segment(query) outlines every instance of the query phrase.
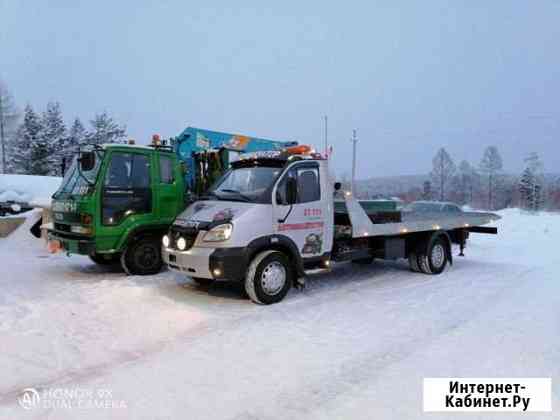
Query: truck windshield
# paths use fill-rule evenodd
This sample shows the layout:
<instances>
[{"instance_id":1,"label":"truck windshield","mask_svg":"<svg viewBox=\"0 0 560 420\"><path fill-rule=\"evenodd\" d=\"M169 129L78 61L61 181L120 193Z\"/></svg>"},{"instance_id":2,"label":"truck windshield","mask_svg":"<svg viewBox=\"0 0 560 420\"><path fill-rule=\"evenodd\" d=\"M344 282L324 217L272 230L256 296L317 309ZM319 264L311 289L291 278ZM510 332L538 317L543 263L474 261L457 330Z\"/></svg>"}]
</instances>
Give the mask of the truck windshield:
<instances>
[{"instance_id":1,"label":"truck windshield","mask_svg":"<svg viewBox=\"0 0 560 420\"><path fill-rule=\"evenodd\" d=\"M96 178L100 168L102 159L102 154L96 152L95 166L91 170L79 172L78 163L78 155L75 156L69 169L67 170L60 187L55 194L55 198L62 194L79 195L85 195L88 191L89 185L95 183Z\"/></svg>"},{"instance_id":2,"label":"truck windshield","mask_svg":"<svg viewBox=\"0 0 560 420\"><path fill-rule=\"evenodd\" d=\"M254 202L262 202L265 193L273 184L282 171L281 167L240 167L242 168L231 169L209 189L208 195L214 198L226 200L230 200Z\"/></svg>"}]
</instances>

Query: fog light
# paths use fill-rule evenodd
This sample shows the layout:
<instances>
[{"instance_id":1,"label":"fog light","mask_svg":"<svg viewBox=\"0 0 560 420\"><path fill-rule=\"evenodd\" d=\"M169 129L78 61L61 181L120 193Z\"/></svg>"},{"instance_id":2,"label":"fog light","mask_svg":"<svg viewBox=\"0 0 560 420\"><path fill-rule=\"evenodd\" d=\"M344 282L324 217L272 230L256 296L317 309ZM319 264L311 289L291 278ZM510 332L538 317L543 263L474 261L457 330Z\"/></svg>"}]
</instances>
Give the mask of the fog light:
<instances>
[{"instance_id":1,"label":"fog light","mask_svg":"<svg viewBox=\"0 0 560 420\"><path fill-rule=\"evenodd\" d=\"M168 235L164 235L162 238L162 242L165 248L169 247L170 241L169 237Z\"/></svg>"},{"instance_id":2,"label":"fog light","mask_svg":"<svg viewBox=\"0 0 560 420\"><path fill-rule=\"evenodd\" d=\"M183 250L185 250L187 243L186 245L186 240L182 237L180 237L177 241L177 248L182 251Z\"/></svg>"},{"instance_id":3,"label":"fog light","mask_svg":"<svg viewBox=\"0 0 560 420\"><path fill-rule=\"evenodd\" d=\"M216 277L220 277L222 275L222 271L220 269L216 268L213 271L213 275Z\"/></svg>"}]
</instances>

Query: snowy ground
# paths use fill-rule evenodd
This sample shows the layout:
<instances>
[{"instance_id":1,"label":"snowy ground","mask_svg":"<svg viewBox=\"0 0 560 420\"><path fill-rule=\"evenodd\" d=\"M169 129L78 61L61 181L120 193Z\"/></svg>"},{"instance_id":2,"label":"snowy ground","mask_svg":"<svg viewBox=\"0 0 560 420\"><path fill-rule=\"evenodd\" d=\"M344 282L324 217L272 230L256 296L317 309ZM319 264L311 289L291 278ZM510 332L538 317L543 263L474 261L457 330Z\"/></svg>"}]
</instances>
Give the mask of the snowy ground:
<instances>
[{"instance_id":1,"label":"snowy ground","mask_svg":"<svg viewBox=\"0 0 560 420\"><path fill-rule=\"evenodd\" d=\"M47 256L39 240L31 241L24 226L9 238L0 240L0 419L40 418L65 419L85 418L286 419L379 419L452 418L449 414L422 413L422 377L553 377L553 413L525 413L522 418L560 419L560 254L557 241L560 236L560 215L528 216L509 209L499 223L500 236L474 235L465 259L456 258L456 264L441 276L427 276L409 272L405 263L377 263L371 266L339 265L329 275L312 275L304 292L294 291L280 304L262 308L240 298L231 284L203 289L177 274L167 272L151 277L127 277L115 270L99 268L83 257ZM41 391L63 389L99 392L110 398L113 408L35 408L25 411L18 403L18 395L29 386ZM460 414L458 418L513 418L507 414Z\"/></svg>"}]
</instances>

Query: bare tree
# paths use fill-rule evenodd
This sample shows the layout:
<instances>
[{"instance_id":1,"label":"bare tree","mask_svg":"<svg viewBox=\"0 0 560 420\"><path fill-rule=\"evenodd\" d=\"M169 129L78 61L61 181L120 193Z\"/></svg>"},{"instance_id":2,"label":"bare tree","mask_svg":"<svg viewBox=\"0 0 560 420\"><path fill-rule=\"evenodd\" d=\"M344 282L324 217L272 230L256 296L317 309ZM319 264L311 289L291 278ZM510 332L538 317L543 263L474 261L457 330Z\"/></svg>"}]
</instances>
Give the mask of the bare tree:
<instances>
[{"instance_id":1,"label":"bare tree","mask_svg":"<svg viewBox=\"0 0 560 420\"><path fill-rule=\"evenodd\" d=\"M503 162L498 150L495 146L490 146L486 148L480 164L480 172L487 177L488 199L488 209L492 210L494 206L494 195L496 187L498 183L498 177L503 167Z\"/></svg>"},{"instance_id":2,"label":"bare tree","mask_svg":"<svg viewBox=\"0 0 560 420\"><path fill-rule=\"evenodd\" d=\"M446 188L452 179L456 169L455 164L445 149L446 148L440 148L433 159L433 168L430 174L433 183L438 190L439 200L444 202L446 194Z\"/></svg>"},{"instance_id":3,"label":"bare tree","mask_svg":"<svg viewBox=\"0 0 560 420\"><path fill-rule=\"evenodd\" d=\"M7 169L7 161L6 157L8 145L8 138L12 135L18 119L18 113L13 98L4 83L0 82L0 137L2 160L2 173L6 173Z\"/></svg>"}]
</instances>

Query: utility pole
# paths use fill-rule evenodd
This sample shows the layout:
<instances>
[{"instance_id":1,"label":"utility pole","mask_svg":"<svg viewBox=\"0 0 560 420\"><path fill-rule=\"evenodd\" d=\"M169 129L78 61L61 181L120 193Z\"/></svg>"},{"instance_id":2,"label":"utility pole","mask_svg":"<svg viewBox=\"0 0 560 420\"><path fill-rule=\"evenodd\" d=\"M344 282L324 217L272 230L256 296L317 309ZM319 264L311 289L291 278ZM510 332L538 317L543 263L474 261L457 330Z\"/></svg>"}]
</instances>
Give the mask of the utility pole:
<instances>
[{"instance_id":1,"label":"utility pole","mask_svg":"<svg viewBox=\"0 0 560 420\"><path fill-rule=\"evenodd\" d=\"M325 157L328 158L328 118L326 114L324 117L324 137L325 147L324 149Z\"/></svg>"},{"instance_id":2,"label":"utility pole","mask_svg":"<svg viewBox=\"0 0 560 420\"><path fill-rule=\"evenodd\" d=\"M354 195L356 190L355 185L356 165L356 145L357 141L356 134L356 129L353 129L353 135L351 141L353 145L353 151L352 168L351 189L352 194Z\"/></svg>"},{"instance_id":3,"label":"utility pole","mask_svg":"<svg viewBox=\"0 0 560 420\"><path fill-rule=\"evenodd\" d=\"M5 174L6 172L6 167L5 144L5 140L4 121L3 98L3 93L0 88L0 140L1 144L2 162L2 173Z\"/></svg>"}]
</instances>

